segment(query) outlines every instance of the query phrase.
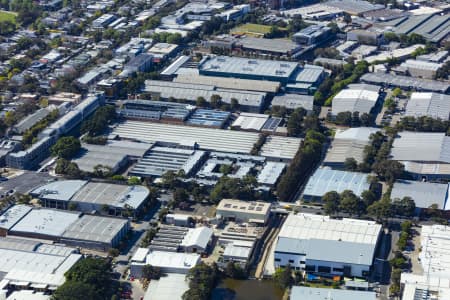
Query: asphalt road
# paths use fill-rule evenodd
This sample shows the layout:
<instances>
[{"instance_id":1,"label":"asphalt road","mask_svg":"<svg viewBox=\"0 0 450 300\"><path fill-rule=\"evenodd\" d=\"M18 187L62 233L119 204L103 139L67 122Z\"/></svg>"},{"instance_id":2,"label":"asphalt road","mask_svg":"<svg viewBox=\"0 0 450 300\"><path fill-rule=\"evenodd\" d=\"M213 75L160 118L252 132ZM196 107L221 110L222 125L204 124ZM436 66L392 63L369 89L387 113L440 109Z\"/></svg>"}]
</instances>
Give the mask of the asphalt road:
<instances>
[{"instance_id":1,"label":"asphalt road","mask_svg":"<svg viewBox=\"0 0 450 300\"><path fill-rule=\"evenodd\" d=\"M56 179L45 173L38 173L31 171L24 171L24 173L15 177L11 178L6 181L0 182L0 193L5 193L11 190L14 190L14 192L27 193L33 189L40 186L45 184Z\"/></svg>"}]
</instances>

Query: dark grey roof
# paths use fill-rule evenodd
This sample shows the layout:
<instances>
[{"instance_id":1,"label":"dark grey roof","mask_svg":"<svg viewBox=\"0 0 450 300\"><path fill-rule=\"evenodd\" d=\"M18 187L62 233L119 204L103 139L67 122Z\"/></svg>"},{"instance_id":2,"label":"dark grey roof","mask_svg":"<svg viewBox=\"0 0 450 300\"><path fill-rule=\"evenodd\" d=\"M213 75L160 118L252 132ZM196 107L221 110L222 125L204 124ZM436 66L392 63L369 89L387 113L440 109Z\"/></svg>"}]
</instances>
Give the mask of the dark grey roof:
<instances>
[{"instance_id":1,"label":"dark grey roof","mask_svg":"<svg viewBox=\"0 0 450 300\"><path fill-rule=\"evenodd\" d=\"M450 84L446 82L417 78L406 76L395 75L387 73L376 72L374 73L366 73L361 77L361 81L364 82L387 86L394 87L398 87L406 89L415 89L421 91L430 91L441 92L445 93L449 90Z\"/></svg>"}]
</instances>

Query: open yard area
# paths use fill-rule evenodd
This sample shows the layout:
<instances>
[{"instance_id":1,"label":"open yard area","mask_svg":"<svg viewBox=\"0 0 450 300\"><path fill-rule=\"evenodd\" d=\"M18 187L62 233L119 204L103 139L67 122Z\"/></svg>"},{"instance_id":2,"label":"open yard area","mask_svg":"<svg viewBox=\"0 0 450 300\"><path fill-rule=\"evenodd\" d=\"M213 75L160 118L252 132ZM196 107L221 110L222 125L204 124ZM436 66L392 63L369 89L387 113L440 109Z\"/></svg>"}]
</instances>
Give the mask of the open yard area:
<instances>
[{"instance_id":1,"label":"open yard area","mask_svg":"<svg viewBox=\"0 0 450 300\"><path fill-rule=\"evenodd\" d=\"M12 12L4 11L0 10L0 22L9 21L14 23L15 25L16 21L16 18L17 14Z\"/></svg>"},{"instance_id":2,"label":"open yard area","mask_svg":"<svg viewBox=\"0 0 450 300\"><path fill-rule=\"evenodd\" d=\"M258 36L262 36L270 32L271 26L257 24L247 23L249 24L244 24L237 27L231 30L231 33L236 34L248 34Z\"/></svg>"}]
</instances>

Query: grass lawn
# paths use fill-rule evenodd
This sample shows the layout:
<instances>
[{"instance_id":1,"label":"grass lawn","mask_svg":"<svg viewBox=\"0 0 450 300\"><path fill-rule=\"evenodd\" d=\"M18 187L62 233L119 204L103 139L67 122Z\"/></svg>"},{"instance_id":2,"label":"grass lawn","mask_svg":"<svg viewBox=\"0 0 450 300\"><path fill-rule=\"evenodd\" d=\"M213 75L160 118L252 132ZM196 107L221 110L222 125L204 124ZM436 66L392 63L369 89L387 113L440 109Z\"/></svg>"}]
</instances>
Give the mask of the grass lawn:
<instances>
[{"instance_id":1,"label":"grass lawn","mask_svg":"<svg viewBox=\"0 0 450 300\"><path fill-rule=\"evenodd\" d=\"M16 24L16 18L17 14L12 12L4 11L0 10L0 22L6 21L10 21Z\"/></svg>"},{"instance_id":2,"label":"grass lawn","mask_svg":"<svg viewBox=\"0 0 450 300\"><path fill-rule=\"evenodd\" d=\"M263 35L270 32L270 30L271 26L256 24L248 23L239 26L233 29L232 28L232 33L251 33Z\"/></svg>"}]
</instances>

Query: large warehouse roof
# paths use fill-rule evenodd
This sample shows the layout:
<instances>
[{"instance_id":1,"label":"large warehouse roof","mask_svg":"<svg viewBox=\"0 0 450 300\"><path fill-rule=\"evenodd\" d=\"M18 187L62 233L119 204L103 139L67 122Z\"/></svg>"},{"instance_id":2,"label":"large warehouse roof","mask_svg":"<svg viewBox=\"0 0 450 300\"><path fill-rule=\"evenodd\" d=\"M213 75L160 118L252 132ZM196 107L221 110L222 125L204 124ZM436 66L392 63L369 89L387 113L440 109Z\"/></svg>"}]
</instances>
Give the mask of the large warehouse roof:
<instances>
[{"instance_id":1,"label":"large warehouse roof","mask_svg":"<svg viewBox=\"0 0 450 300\"><path fill-rule=\"evenodd\" d=\"M175 79L174 77L174 82L182 83L197 84L206 84L213 85L220 88L249 91L257 91L261 92L274 93L278 91L280 87L280 83L271 81L266 81L246 79L232 78L228 78L211 76L207 76L188 74L179 74Z\"/></svg>"},{"instance_id":2,"label":"large warehouse roof","mask_svg":"<svg viewBox=\"0 0 450 300\"><path fill-rule=\"evenodd\" d=\"M335 0L331 1L325 2L326 5L340 9L345 12L350 13L348 14L358 15L367 12L383 9L385 5L377 4L373 4L367 1L359 0Z\"/></svg>"},{"instance_id":3,"label":"large warehouse roof","mask_svg":"<svg viewBox=\"0 0 450 300\"><path fill-rule=\"evenodd\" d=\"M449 184L431 183L432 182L411 181L403 180L395 182L391 194L391 199L401 199L404 197L410 197L415 201L416 207L423 208L428 208L434 204L437 204L438 209L444 209L448 198Z\"/></svg>"},{"instance_id":4,"label":"large warehouse roof","mask_svg":"<svg viewBox=\"0 0 450 300\"><path fill-rule=\"evenodd\" d=\"M359 163L363 161L364 157L364 149L366 145L368 145L371 135L380 130L376 128L364 127L359 127L357 128L351 128L343 130L338 130L324 160L324 164L341 164L345 162L346 158L353 158Z\"/></svg>"},{"instance_id":5,"label":"large warehouse roof","mask_svg":"<svg viewBox=\"0 0 450 300\"><path fill-rule=\"evenodd\" d=\"M321 197L328 192L333 191L340 193L346 190L350 190L354 192L355 195L360 196L364 190L369 190L370 186L368 182L368 174L353 172L334 170L327 168L320 168L310 177L303 193L305 197Z\"/></svg>"},{"instance_id":6,"label":"large warehouse roof","mask_svg":"<svg viewBox=\"0 0 450 300\"><path fill-rule=\"evenodd\" d=\"M268 80L274 80L277 78L280 80L287 80L298 67L298 64L293 62L288 62L269 60L256 59L222 56L218 56L214 57L209 57L202 62L199 66L200 73L205 72L212 72L216 74L221 74L228 77L239 77L243 76L246 77L265 78Z\"/></svg>"},{"instance_id":7,"label":"large warehouse roof","mask_svg":"<svg viewBox=\"0 0 450 300\"><path fill-rule=\"evenodd\" d=\"M437 93L420 93L416 92L412 93L411 97L406 106L406 111L405 115L410 116L418 117L423 116L428 116L434 118L439 118L443 120L449 120L450 116L450 95L441 94Z\"/></svg>"},{"instance_id":8,"label":"large warehouse roof","mask_svg":"<svg viewBox=\"0 0 450 300\"><path fill-rule=\"evenodd\" d=\"M58 273L62 275L74 264L68 263L74 260L76 261L82 256L77 254L71 254L68 256L64 256L45 254L41 253L6 249L0 249L0 272L9 272L14 269L17 269L25 271L32 271L51 274L54 273Z\"/></svg>"},{"instance_id":9,"label":"large warehouse roof","mask_svg":"<svg viewBox=\"0 0 450 300\"><path fill-rule=\"evenodd\" d=\"M198 97L203 97L206 101L210 101L212 95L219 95L223 102L230 104L233 98L237 100L240 105L247 106L259 107L263 104L266 94L265 92L247 91L232 89L217 88L213 85L181 83L176 82L152 80L146 80L144 90L149 93L153 93L158 94L161 98L168 99L172 97L176 99L184 99L192 102L196 101Z\"/></svg>"},{"instance_id":10,"label":"large warehouse roof","mask_svg":"<svg viewBox=\"0 0 450 300\"><path fill-rule=\"evenodd\" d=\"M47 209L33 209L14 226L11 230L13 232L30 234L34 234L57 237L61 236L68 227L79 218L80 213L71 212Z\"/></svg>"},{"instance_id":11,"label":"large warehouse roof","mask_svg":"<svg viewBox=\"0 0 450 300\"><path fill-rule=\"evenodd\" d=\"M88 215L84 215L78 219L69 226L62 236L63 239L73 239L91 241L106 243L110 243L124 227L129 220L117 218L94 216Z\"/></svg>"},{"instance_id":12,"label":"large warehouse roof","mask_svg":"<svg viewBox=\"0 0 450 300\"><path fill-rule=\"evenodd\" d=\"M137 185L133 186L95 182L89 182L80 189L70 201L99 204L104 204L116 207L124 208L126 205L137 209L146 200L149 194L149 190L146 187Z\"/></svg>"},{"instance_id":13,"label":"large warehouse roof","mask_svg":"<svg viewBox=\"0 0 450 300\"><path fill-rule=\"evenodd\" d=\"M287 39L279 39L258 38L247 36L238 40L237 44L242 46L242 48L246 49L263 51L274 52L281 54L292 54L300 50L301 48L299 45Z\"/></svg>"},{"instance_id":14,"label":"large warehouse roof","mask_svg":"<svg viewBox=\"0 0 450 300\"><path fill-rule=\"evenodd\" d=\"M378 236L382 226L373 221L350 219L345 218L341 220L319 215L301 213L299 214L289 214L278 236L283 237L297 239L314 239L329 240L349 242L375 245L378 239Z\"/></svg>"},{"instance_id":15,"label":"large warehouse roof","mask_svg":"<svg viewBox=\"0 0 450 300\"><path fill-rule=\"evenodd\" d=\"M393 26L393 31L397 34L410 34L414 33L422 36L426 39L432 42L437 43L444 39L447 36L450 29L450 15L428 14L423 14L425 15L410 16L398 19L384 23L380 23L386 26Z\"/></svg>"},{"instance_id":16,"label":"large warehouse roof","mask_svg":"<svg viewBox=\"0 0 450 300\"><path fill-rule=\"evenodd\" d=\"M289 214L279 233L276 252L299 253L303 253L307 255L307 259L320 260L337 260L350 263L370 265L372 261L378 239L381 229L381 225L371 221L348 219L332 219L326 216L303 214ZM329 251L323 251L331 248L336 250L335 256L330 256Z\"/></svg>"},{"instance_id":17,"label":"large warehouse roof","mask_svg":"<svg viewBox=\"0 0 450 300\"><path fill-rule=\"evenodd\" d=\"M445 133L429 133L407 132L400 132L393 142L393 146L391 151L391 155L394 160L402 161L433 162L450 163L450 137L446 136Z\"/></svg>"},{"instance_id":18,"label":"large warehouse roof","mask_svg":"<svg viewBox=\"0 0 450 300\"><path fill-rule=\"evenodd\" d=\"M172 171L176 173L182 169L186 175L190 175L192 170L206 153L204 151L184 149L164 147L155 147L146 155L134 166L130 172L131 175L133 175L145 177L160 176L168 171Z\"/></svg>"},{"instance_id":19,"label":"large warehouse roof","mask_svg":"<svg viewBox=\"0 0 450 300\"><path fill-rule=\"evenodd\" d=\"M361 77L361 81L364 82L381 85L392 87L398 87L406 89L412 89L424 91L440 92L444 93L448 91L450 84L445 82L438 81L412 77L389 74L390 73L373 72L375 73L366 73Z\"/></svg>"},{"instance_id":20,"label":"large warehouse roof","mask_svg":"<svg viewBox=\"0 0 450 300\"><path fill-rule=\"evenodd\" d=\"M377 299L375 292L348 290L337 289L321 288L314 288L302 286L293 286L291 291L290 300L323 300L327 299L338 300L347 300L351 299L366 300L373 300Z\"/></svg>"},{"instance_id":21,"label":"large warehouse roof","mask_svg":"<svg viewBox=\"0 0 450 300\"><path fill-rule=\"evenodd\" d=\"M371 85L357 84L352 84L346 89L342 90L333 98L332 105L332 114L336 115L341 112L358 112L361 114L365 113L369 113L375 105L378 99L379 95L379 87Z\"/></svg>"},{"instance_id":22,"label":"large warehouse roof","mask_svg":"<svg viewBox=\"0 0 450 300\"><path fill-rule=\"evenodd\" d=\"M63 180L50 183L32 191L32 194L42 198L63 201L71 201L98 204L106 204L111 206L123 208L126 205L137 208L145 201L149 194L148 189L142 186L133 186L95 182L91 182L79 180Z\"/></svg>"},{"instance_id":23,"label":"large warehouse roof","mask_svg":"<svg viewBox=\"0 0 450 300\"><path fill-rule=\"evenodd\" d=\"M148 123L136 121L127 121L120 124L114 129L113 134L118 135L123 138L152 142L157 141L170 143L192 145L196 142L200 149L238 153L250 153L254 145L259 138L259 134L248 132L194 127L175 125Z\"/></svg>"}]
</instances>

